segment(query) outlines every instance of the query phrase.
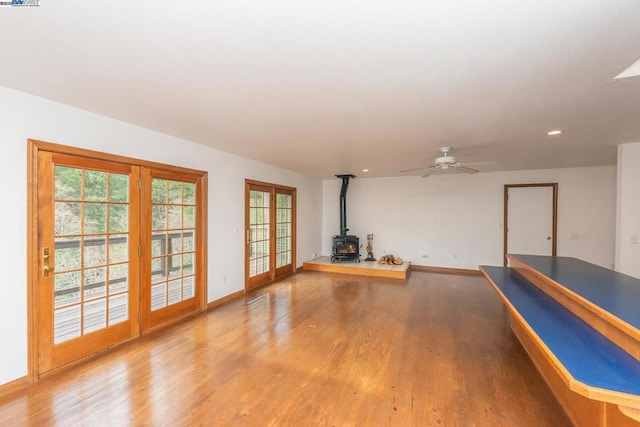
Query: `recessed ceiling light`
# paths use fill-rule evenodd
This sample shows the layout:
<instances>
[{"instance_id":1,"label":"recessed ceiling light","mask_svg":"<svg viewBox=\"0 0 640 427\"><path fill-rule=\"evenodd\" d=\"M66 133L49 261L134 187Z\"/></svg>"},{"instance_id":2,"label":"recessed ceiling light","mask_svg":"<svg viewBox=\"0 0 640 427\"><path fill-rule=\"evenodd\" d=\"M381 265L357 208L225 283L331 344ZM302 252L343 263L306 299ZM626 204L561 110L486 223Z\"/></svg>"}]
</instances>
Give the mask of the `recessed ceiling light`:
<instances>
[{"instance_id":1,"label":"recessed ceiling light","mask_svg":"<svg viewBox=\"0 0 640 427\"><path fill-rule=\"evenodd\" d=\"M363 169L362 172L369 172L369 169Z\"/></svg>"},{"instance_id":2,"label":"recessed ceiling light","mask_svg":"<svg viewBox=\"0 0 640 427\"><path fill-rule=\"evenodd\" d=\"M547 131L547 135L552 136L561 134L564 132L561 130L553 130L548 132Z\"/></svg>"}]
</instances>

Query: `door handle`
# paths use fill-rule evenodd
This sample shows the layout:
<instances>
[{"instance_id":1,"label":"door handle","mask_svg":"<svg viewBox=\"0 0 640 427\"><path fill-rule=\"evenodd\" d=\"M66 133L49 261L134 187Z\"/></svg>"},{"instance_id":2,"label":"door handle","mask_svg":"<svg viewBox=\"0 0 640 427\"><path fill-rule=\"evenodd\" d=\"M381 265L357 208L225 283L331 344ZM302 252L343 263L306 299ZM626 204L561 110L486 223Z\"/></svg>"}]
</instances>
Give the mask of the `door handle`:
<instances>
[{"instance_id":1,"label":"door handle","mask_svg":"<svg viewBox=\"0 0 640 427\"><path fill-rule=\"evenodd\" d=\"M250 231L248 228L246 231L246 240L247 244L250 244Z\"/></svg>"},{"instance_id":2,"label":"door handle","mask_svg":"<svg viewBox=\"0 0 640 427\"><path fill-rule=\"evenodd\" d=\"M43 276L47 277L50 273L54 271L55 266L54 265L50 265L50 251L48 247L44 247L46 248L43 248Z\"/></svg>"}]
</instances>

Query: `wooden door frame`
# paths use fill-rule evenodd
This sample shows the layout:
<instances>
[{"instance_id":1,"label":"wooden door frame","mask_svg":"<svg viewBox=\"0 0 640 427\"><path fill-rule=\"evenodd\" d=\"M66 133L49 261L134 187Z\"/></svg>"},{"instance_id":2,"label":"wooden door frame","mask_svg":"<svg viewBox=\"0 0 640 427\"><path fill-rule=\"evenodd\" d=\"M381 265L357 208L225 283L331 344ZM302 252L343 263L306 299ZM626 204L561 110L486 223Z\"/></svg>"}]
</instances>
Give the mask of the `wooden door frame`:
<instances>
[{"instance_id":1,"label":"wooden door frame","mask_svg":"<svg viewBox=\"0 0 640 427\"><path fill-rule=\"evenodd\" d=\"M124 163L135 166L199 175L201 179L202 190L201 194L202 210L198 211L202 219L202 231L204 238L198 245L198 250L202 250L202 256L205 261L200 263L197 268L202 279L201 284L203 288L199 305L204 312L207 308L207 267L208 255L207 214L208 172L148 161L81 148L27 138L27 269L26 273L27 279L27 380L28 384L34 384L40 379L38 350L39 346L38 329L39 322L38 313L38 291L37 287L40 268L40 257L38 251L39 240L38 235L38 156L41 151L45 151L119 163Z\"/></svg>"},{"instance_id":2,"label":"wooden door frame","mask_svg":"<svg viewBox=\"0 0 640 427\"><path fill-rule=\"evenodd\" d=\"M558 183L529 183L525 184L504 184L504 206L503 229L503 263L506 268L508 261L507 255L508 253L508 192L510 188L521 188L544 187L550 187L553 189L552 202L553 203L552 210L552 256L557 256L557 222L558 200Z\"/></svg>"},{"instance_id":3,"label":"wooden door frame","mask_svg":"<svg viewBox=\"0 0 640 427\"><path fill-rule=\"evenodd\" d=\"M244 201L245 199L244 214L245 220L244 227L245 237L249 232L249 190L250 186L254 186L269 187L273 196L273 203L269 206L275 210L276 203L275 196L278 189L292 193L292 207L293 211L292 220L292 270L290 274L295 274L297 270L296 266L297 264L297 188L249 179L245 179L244 192ZM276 264L275 251L271 251L275 246L275 233L274 238L270 239L270 252L273 252L270 257L270 279L265 283L255 287L248 288L250 272L248 260L250 255L250 246L248 242L248 237L244 239L245 253L244 261L245 275L245 281L244 286L245 292L264 286L285 275L276 277ZM275 221L275 214L272 219ZM270 228L272 223L270 221Z\"/></svg>"}]
</instances>

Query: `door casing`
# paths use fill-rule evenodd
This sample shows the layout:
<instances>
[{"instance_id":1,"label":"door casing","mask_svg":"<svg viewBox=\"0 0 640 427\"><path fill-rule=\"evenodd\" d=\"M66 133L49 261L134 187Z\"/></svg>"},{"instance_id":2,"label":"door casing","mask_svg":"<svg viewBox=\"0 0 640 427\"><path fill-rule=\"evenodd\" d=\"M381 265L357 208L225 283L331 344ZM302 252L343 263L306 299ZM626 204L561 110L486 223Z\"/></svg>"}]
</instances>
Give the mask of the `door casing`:
<instances>
[{"instance_id":1,"label":"door casing","mask_svg":"<svg viewBox=\"0 0 640 427\"><path fill-rule=\"evenodd\" d=\"M508 252L508 225L509 213L508 209L509 201L509 197L508 192L510 188L524 188L551 187L553 190L552 199L552 236L552 256L557 256L557 222L558 200L558 183L529 183L527 184L504 184L504 198L503 239L503 264L506 268L508 264L508 260L507 256Z\"/></svg>"},{"instance_id":2,"label":"door casing","mask_svg":"<svg viewBox=\"0 0 640 427\"><path fill-rule=\"evenodd\" d=\"M38 231L38 161L39 153L43 151L127 164L146 168L184 173L199 177L201 189L198 196L198 227L203 238L197 240L197 249L204 262L199 262L196 267L199 286L203 289L198 295L198 304L201 311L207 310L207 197L208 177L207 172L148 161L91 150L31 139L27 139L27 308L27 369L27 381L30 385L39 381L40 373L38 349L39 345L39 339L38 328L40 320L38 316L39 311L38 296L38 278L41 270L40 261ZM139 328L137 336L153 329L145 330L144 322Z\"/></svg>"},{"instance_id":3,"label":"door casing","mask_svg":"<svg viewBox=\"0 0 640 427\"><path fill-rule=\"evenodd\" d=\"M297 222L297 214L296 210L297 202L297 198L296 188L258 181L245 179L245 236L247 236L245 242L245 291L249 291L256 288L263 286L279 278L296 272L297 240L296 226ZM291 247L292 253L291 268L285 267L276 269L275 244L275 232L271 235L270 246L270 265L268 277L256 284L251 282L249 263L250 256L249 227L249 195L252 187L264 191L269 191L272 197L270 223L271 230L274 230L276 218L275 213L276 199L275 195L279 192L292 195L292 204L293 208L292 217L292 236Z\"/></svg>"}]
</instances>

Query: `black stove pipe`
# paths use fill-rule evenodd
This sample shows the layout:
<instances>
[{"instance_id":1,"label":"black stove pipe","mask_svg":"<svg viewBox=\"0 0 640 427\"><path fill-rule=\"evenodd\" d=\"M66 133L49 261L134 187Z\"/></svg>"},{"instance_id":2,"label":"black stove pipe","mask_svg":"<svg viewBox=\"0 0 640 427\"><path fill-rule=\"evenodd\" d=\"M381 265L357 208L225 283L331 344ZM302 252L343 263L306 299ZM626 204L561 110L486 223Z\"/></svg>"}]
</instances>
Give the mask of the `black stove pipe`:
<instances>
[{"instance_id":1,"label":"black stove pipe","mask_svg":"<svg viewBox=\"0 0 640 427\"><path fill-rule=\"evenodd\" d=\"M355 175L349 174L344 174L340 175L335 176L342 179L342 184L340 194L340 235L346 236L348 231L347 225L346 208L346 196L347 190L349 183L349 178L355 178Z\"/></svg>"}]
</instances>

